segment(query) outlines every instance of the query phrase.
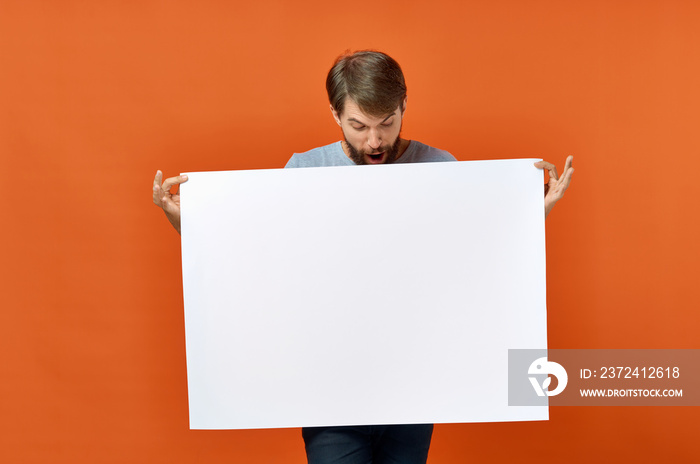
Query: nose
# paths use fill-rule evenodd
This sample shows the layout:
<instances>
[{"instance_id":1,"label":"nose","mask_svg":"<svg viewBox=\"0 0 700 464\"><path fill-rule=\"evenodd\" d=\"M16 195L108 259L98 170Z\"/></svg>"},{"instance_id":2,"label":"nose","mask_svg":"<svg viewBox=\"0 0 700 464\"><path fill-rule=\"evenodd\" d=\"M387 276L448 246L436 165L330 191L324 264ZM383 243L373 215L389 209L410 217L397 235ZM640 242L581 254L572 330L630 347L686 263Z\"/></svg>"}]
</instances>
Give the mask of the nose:
<instances>
[{"instance_id":1,"label":"nose","mask_svg":"<svg viewBox=\"0 0 700 464\"><path fill-rule=\"evenodd\" d=\"M369 132L368 136L368 140L367 142L369 146L372 150L374 150L378 149L381 145L381 140L380 136L376 130L377 129L371 129Z\"/></svg>"}]
</instances>

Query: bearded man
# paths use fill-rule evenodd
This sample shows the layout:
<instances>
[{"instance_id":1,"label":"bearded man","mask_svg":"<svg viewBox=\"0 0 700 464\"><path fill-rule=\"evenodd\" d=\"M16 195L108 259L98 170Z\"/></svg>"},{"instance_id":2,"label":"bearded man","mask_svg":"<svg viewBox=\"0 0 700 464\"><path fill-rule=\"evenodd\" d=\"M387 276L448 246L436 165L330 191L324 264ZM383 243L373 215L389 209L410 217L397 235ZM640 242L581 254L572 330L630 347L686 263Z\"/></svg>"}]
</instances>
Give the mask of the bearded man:
<instances>
[{"instance_id":1,"label":"bearded man","mask_svg":"<svg viewBox=\"0 0 700 464\"><path fill-rule=\"evenodd\" d=\"M407 91L403 73L398 63L386 54L375 51L361 51L338 57L327 75L326 86L332 115L342 131L343 140L302 153L295 153L285 166L289 168L376 164L456 161L450 153L412 140L405 140L400 137L402 124L407 104ZM309 464L426 464L433 428L433 424L308 427L302 429ZM180 212L179 195L170 193L172 187L186 181L187 176L178 176L162 181L162 173L157 171L153 186L153 202L162 208L171 224L180 232ZM573 172L571 155L566 161L565 170L560 179L554 165L543 161L534 165L539 168L548 169L550 177L549 182L545 187L545 218L571 182Z\"/></svg>"}]
</instances>

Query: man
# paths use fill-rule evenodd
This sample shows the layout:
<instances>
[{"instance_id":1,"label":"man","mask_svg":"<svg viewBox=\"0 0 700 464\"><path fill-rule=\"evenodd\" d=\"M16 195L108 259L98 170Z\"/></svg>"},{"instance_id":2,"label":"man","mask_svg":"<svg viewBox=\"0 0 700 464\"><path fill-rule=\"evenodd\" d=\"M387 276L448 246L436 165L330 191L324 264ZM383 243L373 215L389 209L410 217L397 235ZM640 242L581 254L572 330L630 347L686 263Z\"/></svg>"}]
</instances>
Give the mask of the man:
<instances>
[{"instance_id":1,"label":"man","mask_svg":"<svg viewBox=\"0 0 700 464\"><path fill-rule=\"evenodd\" d=\"M329 72L326 83L331 112L343 134L345 140L298 154L294 154L287 164L287 168L373 164L455 161L454 157L447 152L420 143L399 138L407 104L405 79L398 63L386 54L373 51L362 51L339 57ZM303 428L302 432L310 464L377 464L390 463L401 464L426 463L433 428L432 424L411 425L326 427ZM186 181L186 176L173 177L162 182L162 173L157 171L152 191L154 203L163 209L171 224L180 232L179 194L170 194L171 187ZM573 172L572 157L568 157L563 175L560 179L553 164L542 161L534 166L547 169L550 175L549 183L545 188L545 217L563 195L570 182Z\"/></svg>"}]
</instances>

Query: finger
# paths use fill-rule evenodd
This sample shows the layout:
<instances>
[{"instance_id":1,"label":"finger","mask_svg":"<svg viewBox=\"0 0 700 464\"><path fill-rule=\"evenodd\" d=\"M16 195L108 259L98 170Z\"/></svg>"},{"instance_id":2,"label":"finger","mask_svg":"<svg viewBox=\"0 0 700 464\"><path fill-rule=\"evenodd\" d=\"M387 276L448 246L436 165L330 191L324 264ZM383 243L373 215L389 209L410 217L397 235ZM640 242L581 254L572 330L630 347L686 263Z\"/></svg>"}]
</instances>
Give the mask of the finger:
<instances>
[{"instance_id":1,"label":"finger","mask_svg":"<svg viewBox=\"0 0 700 464\"><path fill-rule=\"evenodd\" d=\"M168 209L170 200L168 197L168 195L162 195L161 198L161 202L163 209Z\"/></svg>"},{"instance_id":2,"label":"finger","mask_svg":"<svg viewBox=\"0 0 700 464\"><path fill-rule=\"evenodd\" d=\"M182 176L178 176L166 179L162 184L162 188L164 192L169 192L173 185L178 185L187 181L188 178L186 174Z\"/></svg>"},{"instance_id":3,"label":"finger","mask_svg":"<svg viewBox=\"0 0 700 464\"><path fill-rule=\"evenodd\" d=\"M564 195L565 191L568 189L574 169L572 168L565 173L557 184L555 188L550 190L552 194L551 193L551 198L555 203L561 199Z\"/></svg>"},{"instance_id":4,"label":"finger","mask_svg":"<svg viewBox=\"0 0 700 464\"><path fill-rule=\"evenodd\" d=\"M565 171L568 169L572 168L573 159L573 155L571 155L567 157L565 165Z\"/></svg>"},{"instance_id":5,"label":"finger","mask_svg":"<svg viewBox=\"0 0 700 464\"><path fill-rule=\"evenodd\" d=\"M163 192L160 185L158 184L154 184L153 191L153 200L154 204L162 208L163 207L162 202Z\"/></svg>"},{"instance_id":6,"label":"finger","mask_svg":"<svg viewBox=\"0 0 700 464\"><path fill-rule=\"evenodd\" d=\"M566 165L565 167L565 171L562 177L563 182L565 177L566 179L566 183L567 187L570 181L572 173L573 173L574 169L572 165L573 156L569 156L567 159Z\"/></svg>"},{"instance_id":7,"label":"finger","mask_svg":"<svg viewBox=\"0 0 700 464\"><path fill-rule=\"evenodd\" d=\"M171 213L175 213L179 210L177 206L174 202L169 196L170 195L164 195L161 197L162 205L163 208L166 212Z\"/></svg>"},{"instance_id":8,"label":"finger","mask_svg":"<svg viewBox=\"0 0 700 464\"><path fill-rule=\"evenodd\" d=\"M153 186L153 200L154 204L160 206L160 197L162 196L160 193L160 189L162 178L162 172L158 169L154 177Z\"/></svg>"},{"instance_id":9,"label":"finger","mask_svg":"<svg viewBox=\"0 0 700 464\"><path fill-rule=\"evenodd\" d=\"M571 181L572 176L574 171L574 167L570 167L564 174L560 182L561 187L562 189L562 193L567 189Z\"/></svg>"},{"instance_id":10,"label":"finger","mask_svg":"<svg viewBox=\"0 0 700 464\"><path fill-rule=\"evenodd\" d=\"M540 169L546 169L550 175L550 179L553 178L554 180L558 180L558 176L556 168L557 167L553 164L543 160L536 163L535 162L535 167L539 168Z\"/></svg>"}]
</instances>

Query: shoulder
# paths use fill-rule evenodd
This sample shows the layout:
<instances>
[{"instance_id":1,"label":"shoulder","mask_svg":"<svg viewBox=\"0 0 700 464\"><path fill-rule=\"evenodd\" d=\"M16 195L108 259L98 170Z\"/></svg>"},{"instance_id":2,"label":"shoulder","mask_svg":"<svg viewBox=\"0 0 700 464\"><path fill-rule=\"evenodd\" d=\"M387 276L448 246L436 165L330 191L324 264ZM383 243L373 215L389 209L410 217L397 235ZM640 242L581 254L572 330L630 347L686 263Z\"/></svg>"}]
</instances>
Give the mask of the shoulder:
<instances>
[{"instance_id":1,"label":"shoulder","mask_svg":"<svg viewBox=\"0 0 700 464\"><path fill-rule=\"evenodd\" d=\"M306 152L293 154L284 168L316 167L353 165L353 163L345 154L341 146L341 142L335 142L335 143L320 147L315 148Z\"/></svg>"},{"instance_id":2,"label":"shoulder","mask_svg":"<svg viewBox=\"0 0 700 464\"><path fill-rule=\"evenodd\" d=\"M447 151L432 147L417 141L412 140L404 154L396 161L399 162L411 163L420 162L435 162L456 161L456 158Z\"/></svg>"}]
</instances>

